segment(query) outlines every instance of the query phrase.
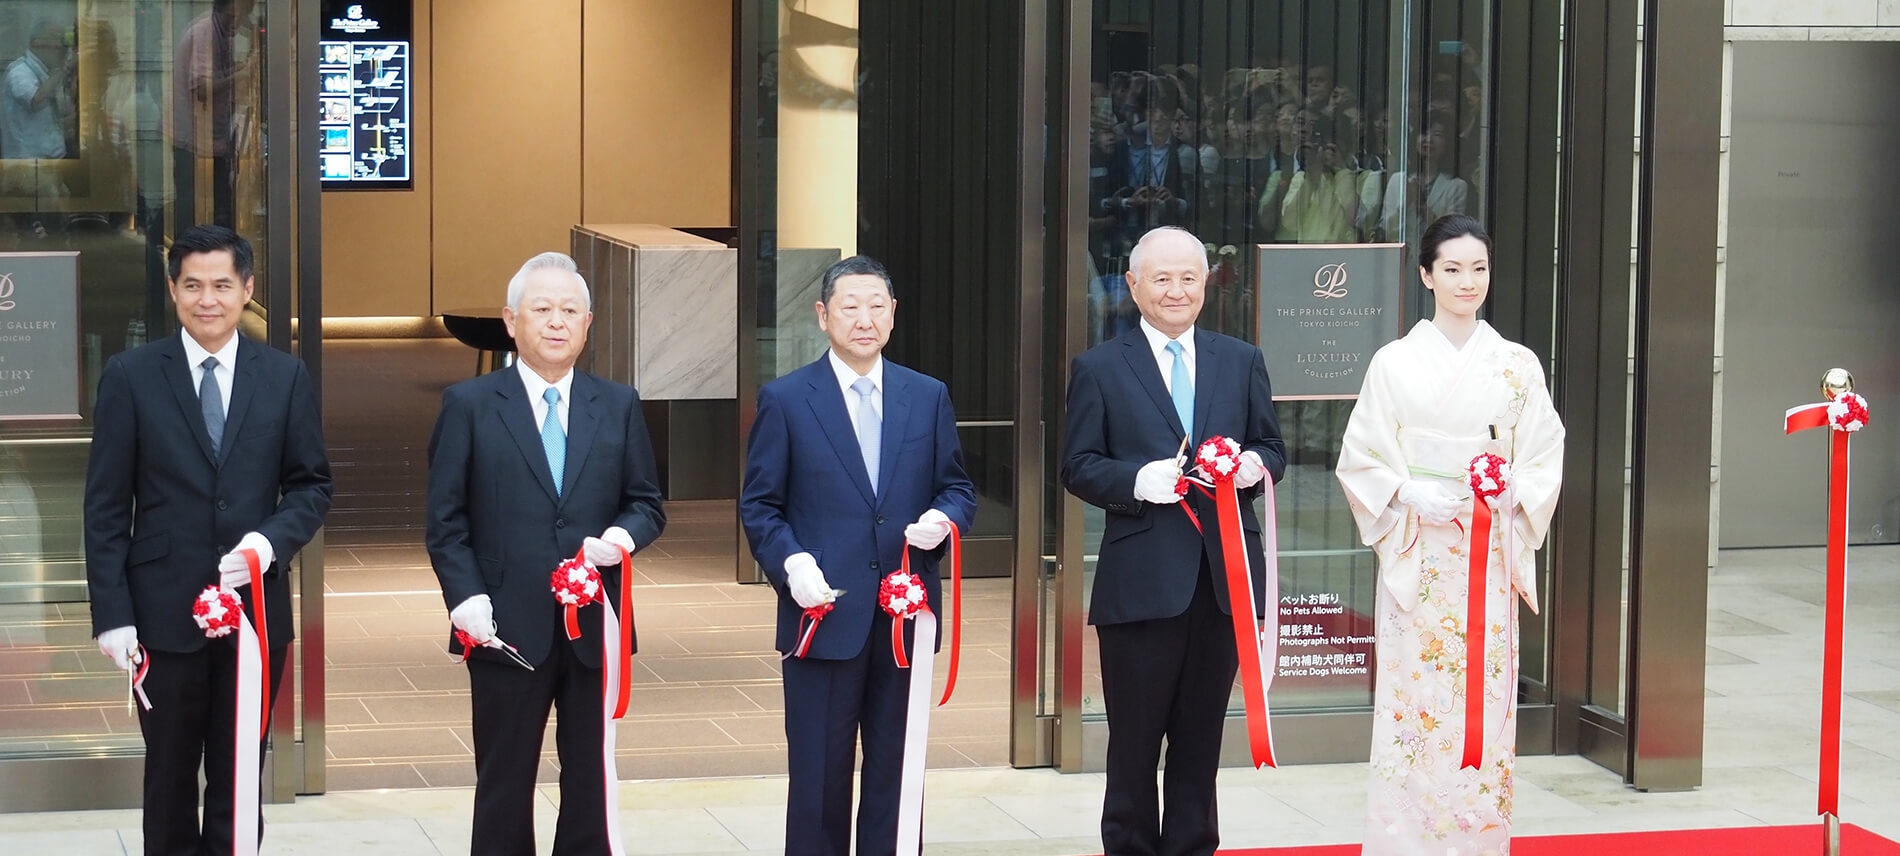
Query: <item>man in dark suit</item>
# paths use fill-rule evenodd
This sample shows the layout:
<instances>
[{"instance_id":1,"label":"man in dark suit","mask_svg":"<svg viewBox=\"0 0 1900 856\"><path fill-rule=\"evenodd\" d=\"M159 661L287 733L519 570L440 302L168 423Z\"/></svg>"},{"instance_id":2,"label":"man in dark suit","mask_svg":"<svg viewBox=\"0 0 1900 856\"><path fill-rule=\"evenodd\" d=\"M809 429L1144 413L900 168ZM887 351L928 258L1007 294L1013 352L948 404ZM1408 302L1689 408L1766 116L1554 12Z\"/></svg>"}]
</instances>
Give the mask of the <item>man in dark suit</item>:
<instances>
[{"instance_id":1,"label":"man in dark suit","mask_svg":"<svg viewBox=\"0 0 1900 856\"><path fill-rule=\"evenodd\" d=\"M209 641L192 618L192 601L213 583L240 590L248 610L265 609L272 698L281 680L293 623L287 570L291 558L313 537L330 508L332 488L314 385L299 359L239 336L237 323L254 289L252 249L246 240L222 226L194 226L178 235L168 253L168 285L183 331L109 359L99 383L85 493L85 544L93 626L101 651L130 671L146 656L151 662L143 687L153 707L138 713L146 747L143 827L146 854L229 853L233 843L236 635ZM255 551L264 570L262 595L252 591L244 550ZM200 762L205 772L202 825L198 814Z\"/></svg>"},{"instance_id":2,"label":"man in dark suit","mask_svg":"<svg viewBox=\"0 0 1900 856\"><path fill-rule=\"evenodd\" d=\"M1261 350L1234 338L1194 328L1204 300L1207 265L1202 243L1185 230L1166 226L1145 234L1131 255L1129 289L1143 316L1138 329L1083 353L1072 363L1061 480L1067 491L1107 512L1088 619L1098 632L1104 699L1110 729L1102 833L1107 856L1134 854L1213 854L1219 839L1214 790L1222 727L1238 662L1213 503L1190 491L1188 501L1208 530L1205 537L1177 504L1181 438L1189 437L1188 450L1212 436L1228 436L1244 448L1236 484L1241 490L1241 519L1257 592L1273 591L1265 587L1258 521L1250 505L1264 476L1283 477L1286 459ZM1164 735L1168 745L1164 788L1166 820L1158 819L1155 772Z\"/></svg>"},{"instance_id":3,"label":"man in dark suit","mask_svg":"<svg viewBox=\"0 0 1900 856\"><path fill-rule=\"evenodd\" d=\"M863 756L856 852L862 856L894 853L910 670L897 668L890 647L892 618L876 602L880 583L911 550L912 569L924 580L932 610L942 616L938 567L950 522L967 531L975 510L974 491L964 471L951 403L944 383L881 359L894 320L895 302L888 273L869 257L855 256L832 265L823 276L816 318L832 343L826 356L760 388L739 510L753 554L779 594L776 648L784 654L796 651L803 610L832 602L804 655L783 660L789 782L785 853L845 856L852 851L852 767L855 744L862 736Z\"/></svg>"},{"instance_id":4,"label":"man in dark suit","mask_svg":"<svg viewBox=\"0 0 1900 856\"><path fill-rule=\"evenodd\" d=\"M570 642L549 582L556 565L580 552L601 572L603 601L614 601L623 575L621 549L631 553L660 537L665 521L654 458L638 395L632 388L575 370L592 319L590 294L571 257L547 252L529 260L510 282L503 318L520 354L516 365L447 388L430 444L427 545L454 627L477 643L468 660L476 774L472 853L511 856L534 853L533 808L542 741L551 704L558 710L556 742L561 765L561 797L554 854L620 854L608 782L617 776L611 749L604 750L602 604L579 609L581 638ZM500 632L534 670L527 670L503 653ZM461 641L451 639L451 652L465 654Z\"/></svg>"}]
</instances>

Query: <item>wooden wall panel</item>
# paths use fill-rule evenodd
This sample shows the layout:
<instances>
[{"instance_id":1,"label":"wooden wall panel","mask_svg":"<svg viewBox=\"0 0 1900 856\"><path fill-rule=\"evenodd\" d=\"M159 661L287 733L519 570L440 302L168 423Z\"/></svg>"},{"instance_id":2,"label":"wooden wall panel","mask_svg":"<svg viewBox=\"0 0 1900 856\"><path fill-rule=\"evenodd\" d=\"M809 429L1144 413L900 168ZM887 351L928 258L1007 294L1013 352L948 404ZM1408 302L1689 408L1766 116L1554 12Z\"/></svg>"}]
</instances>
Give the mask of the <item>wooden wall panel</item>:
<instances>
[{"instance_id":1,"label":"wooden wall panel","mask_svg":"<svg viewBox=\"0 0 1900 856\"><path fill-rule=\"evenodd\" d=\"M583 0L584 34L582 45L584 220L594 223L650 223L672 226L731 226L732 3L699 0Z\"/></svg>"},{"instance_id":2,"label":"wooden wall panel","mask_svg":"<svg viewBox=\"0 0 1900 856\"><path fill-rule=\"evenodd\" d=\"M433 219L434 312L469 306L501 305L508 278L530 255L569 248L568 228L581 216L581 0L544 0L531 6L507 0L457 0L437 7L434 16L434 191Z\"/></svg>"}]
</instances>

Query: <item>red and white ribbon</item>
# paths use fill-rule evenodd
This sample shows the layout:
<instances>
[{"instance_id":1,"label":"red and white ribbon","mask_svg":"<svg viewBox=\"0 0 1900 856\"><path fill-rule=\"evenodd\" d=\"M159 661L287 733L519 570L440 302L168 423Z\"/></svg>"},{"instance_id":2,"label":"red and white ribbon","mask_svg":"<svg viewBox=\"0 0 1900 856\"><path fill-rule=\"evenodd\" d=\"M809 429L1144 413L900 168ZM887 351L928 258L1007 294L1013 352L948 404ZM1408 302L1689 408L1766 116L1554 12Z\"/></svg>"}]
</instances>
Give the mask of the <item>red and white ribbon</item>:
<instances>
[{"instance_id":1,"label":"red and white ribbon","mask_svg":"<svg viewBox=\"0 0 1900 856\"><path fill-rule=\"evenodd\" d=\"M797 657L801 659L806 657L816 632L823 619L831 613L836 605L830 599L815 606L804 609L800 619L798 640L793 650L781 655L781 660Z\"/></svg>"},{"instance_id":2,"label":"red and white ribbon","mask_svg":"<svg viewBox=\"0 0 1900 856\"><path fill-rule=\"evenodd\" d=\"M1279 630L1277 548L1277 511L1272 478L1264 476L1260 484L1266 514L1260 525L1267 592L1254 592L1250 557L1241 523L1238 489L1234 480L1239 471L1241 446L1230 438L1215 436L1204 442L1195 452L1196 469L1208 481L1204 482L1183 477L1178 493L1185 493L1185 484L1193 483L1215 502L1218 541L1222 552L1232 629L1238 658L1250 755L1255 768L1277 767L1272 734L1268 694L1277 670ZM1201 522L1183 496L1180 504L1198 531L1204 532ZM1267 595L1265 609L1260 595Z\"/></svg>"},{"instance_id":3,"label":"red and white ribbon","mask_svg":"<svg viewBox=\"0 0 1900 856\"><path fill-rule=\"evenodd\" d=\"M153 706L143 686L145 680L151 667L150 654L142 644L138 648L139 660L130 680L132 695L146 712L152 710Z\"/></svg>"},{"instance_id":4,"label":"red and white ribbon","mask_svg":"<svg viewBox=\"0 0 1900 856\"><path fill-rule=\"evenodd\" d=\"M619 822L618 779L616 755L616 721L624 716L630 700L630 677L633 631L631 594L633 570L629 551L620 548L621 579L616 604L602 603L607 597L599 570L586 560L584 547L572 558L559 563L551 578L551 588L557 602L563 606L565 629L570 641L581 638L578 616L579 608L601 603L600 659L603 676L601 699L602 737L600 748L603 779L602 785L610 855L621 856L625 853Z\"/></svg>"},{"instance_id":5,"label":"red and white ribbon","mask_svg":"<svg viewBox=\"0 0 1900 856\"><path fill-rule=\"evenodd\" d=\"M1826 587L1819 793L1818 814L1839 818L1840 728L1842 697L1842 674L1849 498L1850 436L1870 421L1865 398L1851 392L1842 392L1829 401L1791 408L1784 417L1785 434L1821 427L1831 428L1826 549Z\"/></svg>"},{"instance_id":6,"label":"red and white ribbon","mask_svg":"<svg viewBox=\"0 0 1900 856\"><path fill-rule=\"evenodd\" d=\"M233 781L232 846L233 856L256 856L259 842L260 782L262 741L266 738L270 703L266 673L269 663L268 638L260 556L253 550L241 550L249 568L252 614L247 614L237 593L214 586L207 588L193 603L193 617L211 639L236 634L237 649L237 685L235 697L235 726L232 733Z\"/></svg>"},{"instance_id":7,"label":"red and white ribbon","mask_svg":"<svg viewBox=\"0 0 1900 856\"><path fill-rule=\"evenodd\" d=\"M618 779L616 755L616 721L624 716L630 699L630 660L632 651L631 582L633 571L629 553L623 548L621 552L621 580L617 607L602 605L601 659L603 676L602 699L602 753L603 789L610 856L624 856L625 851L619 822Z\"/></svg>"},{"instance_id":8,"label":"red and white ribbon","mask_svg":"<svg viewBox=\"0 0 1900 856\"><path fill-rule=\"evenodd\" d=\"M899 570L886 577L879 591L879 604L893 618L893 656L899 668L912 670L908 693L906 723L899 800L899 814L895 852L901 854L920 853L923 804L923 785L938 618L930 608L920 579L910 570L910 547L905 548ZM947 522L952 585L952 612L950 664L946 688L938 706L948 701L955 687L960 650L961 600L961 558L960 531L954 522ZM914 653L906 657L902 630L905 619L915 619Z\"/></svg>"}]
</instances>

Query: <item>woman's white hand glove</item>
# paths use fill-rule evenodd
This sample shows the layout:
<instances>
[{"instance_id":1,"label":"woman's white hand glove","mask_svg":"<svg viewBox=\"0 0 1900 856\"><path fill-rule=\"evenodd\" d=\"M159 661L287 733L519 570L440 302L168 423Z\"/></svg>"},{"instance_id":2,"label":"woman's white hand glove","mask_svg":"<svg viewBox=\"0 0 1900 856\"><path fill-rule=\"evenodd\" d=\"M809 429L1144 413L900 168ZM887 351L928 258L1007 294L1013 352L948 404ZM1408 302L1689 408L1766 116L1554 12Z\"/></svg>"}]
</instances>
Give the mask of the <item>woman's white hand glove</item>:
<instances>
[{"instance_id":1,"label":"woman's white hand glove","mask_svg":"<svg viewBox=\"0 0 1900 856\"><path fill-rule=\"evenodd\" d=\"M1433 481L1411 480L1401 485L1397 493L1398 501L1414 510L1423 522L1434 525L1443 525L1454 521L1464 506L1464 498L1454 494L1440 483Z\"/></svg>"}]
</instances>

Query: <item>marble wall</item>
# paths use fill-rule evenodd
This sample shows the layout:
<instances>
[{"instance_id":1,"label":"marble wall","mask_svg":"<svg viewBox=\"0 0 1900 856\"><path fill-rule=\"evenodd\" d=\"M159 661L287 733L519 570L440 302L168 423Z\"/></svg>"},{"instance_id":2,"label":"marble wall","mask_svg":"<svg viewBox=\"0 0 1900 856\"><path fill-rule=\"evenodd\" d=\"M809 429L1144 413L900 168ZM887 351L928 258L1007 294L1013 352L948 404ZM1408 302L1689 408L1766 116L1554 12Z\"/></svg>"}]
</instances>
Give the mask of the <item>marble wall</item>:
<instances>
[{"instance_id":1,"label":"marble wall","mask_svg":"<svg viewBox=\"0 0 1900 856\"><path fill-rule=\"evenodd\" d=\"M733 399L737 396L737 253L723 244L672 229L650 225L583 225L572 227L572 253L594 292L594 317L588 363L593 373L634 386L647 401Z\"/></svg>"}]
</instances>

